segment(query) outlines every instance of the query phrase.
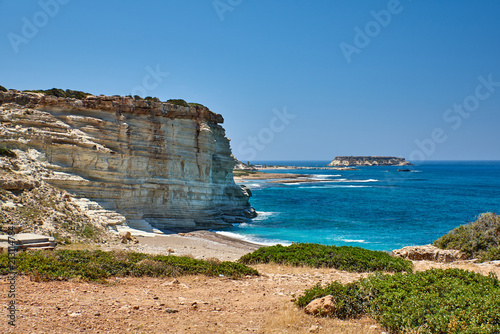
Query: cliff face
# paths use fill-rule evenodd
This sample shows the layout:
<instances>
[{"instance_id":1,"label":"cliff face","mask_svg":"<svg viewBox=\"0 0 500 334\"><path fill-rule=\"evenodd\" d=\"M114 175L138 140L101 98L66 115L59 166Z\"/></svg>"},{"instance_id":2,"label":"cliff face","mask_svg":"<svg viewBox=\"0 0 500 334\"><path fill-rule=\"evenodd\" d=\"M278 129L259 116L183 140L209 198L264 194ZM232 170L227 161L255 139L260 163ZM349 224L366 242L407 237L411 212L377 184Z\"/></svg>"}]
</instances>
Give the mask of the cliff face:
<instances>
[{"instance_id":1,"label":"cliff face","mask_svg":"<svg viewBox=\"0 0 500 334\"><path fill-rule=\"evenodd\" d=\"M395 157L367 156L338 156L327 166L360 166L364 165L369 166L397 166L412 165L408 162L403 158Z\"/></svg>"},{"instance_id":2,"label":"cliff face","mask_svg":"<svg viewBox=\"0 0 500 334\"><path fill-rule=\"evenodd\" d=\"M116 211L125 216L130 225L145 221L160 229L179 227L189 229L213 228L227 226L233 222L241 222L255 214L248 201L251 192L234 183L232 172L234 161L224 129L217 123L223 123L223 118L204 107L187 107L122 97L90 96L83 100L60 98L40 94L10 91L0 93L0 145L27 151L45 163L44 167L54 171L42 177L45 181L78 196L95 200L107 209Z\"/></svg>"}]
</instances>

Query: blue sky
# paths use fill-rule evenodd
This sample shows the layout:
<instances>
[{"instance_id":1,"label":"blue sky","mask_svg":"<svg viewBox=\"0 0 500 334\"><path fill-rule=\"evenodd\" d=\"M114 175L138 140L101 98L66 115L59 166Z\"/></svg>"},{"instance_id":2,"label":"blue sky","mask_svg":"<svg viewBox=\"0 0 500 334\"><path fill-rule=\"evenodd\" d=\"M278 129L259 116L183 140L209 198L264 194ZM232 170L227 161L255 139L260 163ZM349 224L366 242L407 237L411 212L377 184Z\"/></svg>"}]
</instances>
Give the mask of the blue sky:
<instances>
[{"instance_id":1,"label":"blue sky","mask_svg":"<svg viewBox=\"0 0 500 334\"><path fill-rule=\"evenodd\" d=\"M224 125L236 156L242 160L329 160L338 155L392 155L414 160L500 160L500 2L407 0L375 1L208 0L120 1L43 0L39 1L0 0L0 84L8 88L31 89L67 88L108 95L127 95L134 92L163 99L178 98L203 104L226 118Z\"/></svg>"}]
</instances>

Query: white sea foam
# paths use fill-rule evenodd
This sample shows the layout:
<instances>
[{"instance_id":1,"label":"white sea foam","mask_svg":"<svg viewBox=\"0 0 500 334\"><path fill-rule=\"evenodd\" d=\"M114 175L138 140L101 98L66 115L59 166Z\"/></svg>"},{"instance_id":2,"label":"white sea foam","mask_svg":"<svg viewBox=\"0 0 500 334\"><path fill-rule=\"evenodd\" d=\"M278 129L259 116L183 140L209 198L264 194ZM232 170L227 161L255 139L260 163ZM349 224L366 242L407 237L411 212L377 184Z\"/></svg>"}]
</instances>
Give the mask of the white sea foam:
<instances>
[{"instance_id":1,"label":"white sea foam","mask_svg":"<svg viewBox=\"0 0 500 334\"><path fill-rule=\"evenodd\" d=\"M249 184L245 184L245 186L251 189L253 189L261 187L261 185L256 183L253 183Z\"/></svg>"},{"instance_id":2,"label":"white sea foam","mask_svg":"<svg viewBox=\"0 0 500 334\"><path fill-rule=\"evenodd\" d=\"M340 178L342 179L329 180L324 182L329 182L334 183L338 182L353 183L357 183L374 182L379 182L379 180L375 179L366 179L362 180L350 179Z\"/></svg>"},{"instance_id":3,"label":"white sea foam","mask_svg":"<svg viewBox=\"0 0 500 334\"><path fill-rule=\"evenodd\" d=\"M228 237L249 242L266 246L270 246L278 244L283 244L281 245L287 246L291 244L291 243L281 241L277 240L268 240L252 236L253 235L243 235L235 233L223 231L216 231L215 233Z\"/></svg>"},{"instance_id":4,"label":"white sea foam","mask_svg":"<svg viewBox=\"0 0 500 334\"><path fill-rule=\"evenodd\" d=\"M374 179L368 179L366 180L349 180L345 182L377 182L380 180Z\"/></svg>"},{"instance_id":5,"label":"white sea foam","mask_svg":"<svg viewBox=\"0 0 500 334\"><path fill-rule=\"evenodd\" d=\"M274 216L279 214L279 212L269 212L257 211L257 217L253 218L253 221L259 221L267 219L270 217Z\"/></svg>"},{"instance_id":6,"label":"white sea foam","mask_svg":"<svg viewBox=\"0 0 500 334\"><path fill-rule=\"evenodd\" d=\"M312 189L329 188L327 189L334 188L368 188L373 186L354 185L327 185L325 186L302 186L297 188L302 189Z\"/></svg>"},{"instance_id":7,"label":"white sea foam","mask_svg":"<svg viewBox=\"0 0 500 334\"><path fill-rule=\"evenodd\" d=\"M339 241L354 243L368 243L364 240L360 239L339 239Z\"/></svg>"},{"instance_id":8,"label":"white sea foam","mask_svg":"<svg viewBox=\"0 0 500 334\"><path fill-rule=\"evenodd\" d=\"M339 177L342 175L338 174L330 174L332 175L326 174L315 174L317 175L312 175L310 178L314 180L325 180L332 177Z\"/></svg>"}]
</instances>

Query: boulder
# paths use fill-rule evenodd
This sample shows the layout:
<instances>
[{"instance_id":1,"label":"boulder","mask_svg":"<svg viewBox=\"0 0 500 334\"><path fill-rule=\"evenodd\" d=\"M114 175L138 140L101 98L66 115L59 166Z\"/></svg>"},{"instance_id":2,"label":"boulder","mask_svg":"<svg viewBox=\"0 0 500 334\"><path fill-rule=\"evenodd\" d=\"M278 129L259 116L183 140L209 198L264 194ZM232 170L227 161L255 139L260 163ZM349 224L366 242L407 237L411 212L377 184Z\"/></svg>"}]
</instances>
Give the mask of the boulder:
<instances>
[{"instance_id":1,"label":"boulder","mask_svg":"<svg viewBox=\"0 0 500 334\"><path fill-rule=\"evenodd\" d=\"M132 236L130 231L126 231L128 232L124 232L120 233L121 242L125 244L129 243L130 242L138 243L139 242L136 238Z\"/></svg>"},{"instance_id":2,"label":"boulder","mask_svg":"<svg viewBox=\"0 0 500 334\"><path fill-rule=\"evenodd\" d=\"M21 225L17 225L5 224L7 225L2 225L0 228L1 231L8 234L17 234L21 232L22 230L22 229Z\"/></svg>"},{"instance_id":3,"label":"boulder","mask_svg":"<svg viewBox=\"0 0 500 334\"><path fill-rule=\"evenodd\" d=\"M423 246L408 246L401 249L395 250L392 251L392 255L398 257L404 258L410 260L417 260L415 261L425 260L439 262L452 262L457 261L464 260L468 259L468 255L458 250L446 250L440 249L432 245L425 245Z\"/></svg>"},{"instance_id":4,"label":"boulder","mask_svg":"<svg viewBox=\"0 0 500 334\"><path fill-rule=\"evenodd\" d=\"M320 316L333 316L335 311L336 305L335 301L332 295L329 295L324 297L315 299L308 304L305 308L305 313Z\"/></svg>"}]
</instances>

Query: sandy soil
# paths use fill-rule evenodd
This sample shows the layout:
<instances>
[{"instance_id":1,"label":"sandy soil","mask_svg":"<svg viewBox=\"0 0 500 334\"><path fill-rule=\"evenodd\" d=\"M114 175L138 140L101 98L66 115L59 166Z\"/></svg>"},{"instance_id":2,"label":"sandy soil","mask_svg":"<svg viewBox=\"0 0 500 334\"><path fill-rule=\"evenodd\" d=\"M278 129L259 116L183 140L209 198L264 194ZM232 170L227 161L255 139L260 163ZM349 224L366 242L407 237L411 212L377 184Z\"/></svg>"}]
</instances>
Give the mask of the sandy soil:
<instances>
[{"instance_id":1,"label":"sandy soil","mask_svg":"<svg viewBox=\"0 0 500 334\"><path fill-rule=\"evenodd\" d=\"M191 256L198 259L205 259L216 258L223 261L234 261L238 259L243 255L258 249L262 245L259 245L241 240L230 238L220 234L207 231L194 231L196 232L182 233L159 234L154 237L137 237L139 243L123 244L117 241L100 246L99 248L103 250L120 249L152 254L168 254L169 252L173 255L182 256Z\"/></svg>"},{"instance_id":2,"label":"sandy soil","mask_svg":"<svg viewBox=\"0 0 500 334\"><path fill-rule=\"evenodd\" d=\"M248 333L307 333L312 326L318 326L316 333L381 333L381 329L374 321L367 319L348 322L331 319L318 319L304 315L291 303L292 295L300 293L317 282L336 280L346 283L362 276L334 270L314 270L302 268L291 268L260 264L257 268L263 276L234 280L222 277L189 276L177 278L113 278L108 285L102 284L78 282L35 282L26 277L19 277L16 285L17 293L18 316L15 329L9 327L4 314L0 326L0 332L5 333ZM5 306L7 285L4 279L1 284L1 304Z\"/></svg>"},{"instance_id":3,"label":"sandy soil","mask_svg":"<svg viewBox=\"0 0 500 334\"><path fill-rule=\"evenodd\" d=\"M0 318L0 333L384 333L374 320L367 318L348 321L312 317L305 314L291 303L293 296L297 295L318 282L326 283L335 280L345 283L354 281L368 274L350 273L332 269L318 269L272 265L255 265L261 276L235 280L224 277L189 276L177 278L111 278L108 284L89 283L74 281L37 282L25 276L18 277L16 284L17 319L15 329L7 324L6 307L2 307ZM259 247L257 245L229 238L209 232L194 232L182 235L173 234L151 238L139 238L141 243L130 245L117 244L102 247L126 249L155 253L165 253L169 248L179 255L190 254L199 258L215 257L232 260ZM414 263L418 271L434 267L444 268L456 267L488 274L491 270L500 276L500 267L490 264L476 264L465 261L449 264L422 261ZM5 278L0 282L0 305L8 305L8 285Z\"/></svg>"}]
</instances>

